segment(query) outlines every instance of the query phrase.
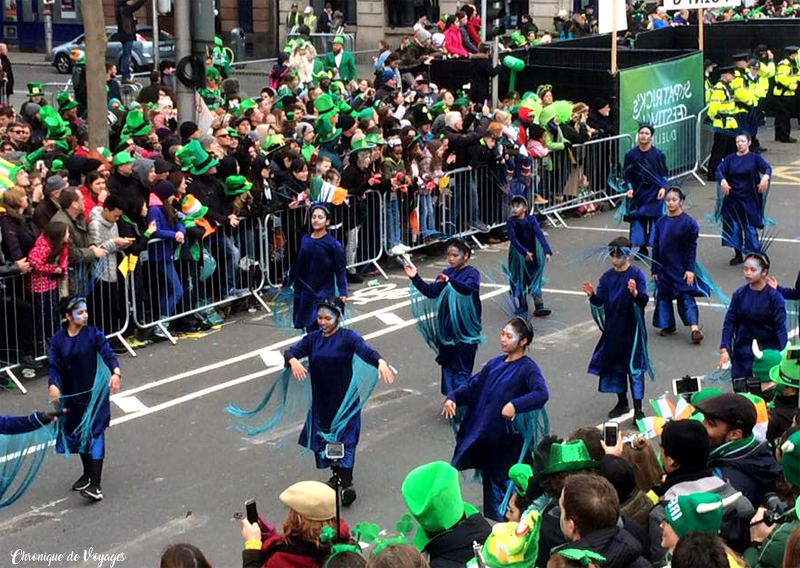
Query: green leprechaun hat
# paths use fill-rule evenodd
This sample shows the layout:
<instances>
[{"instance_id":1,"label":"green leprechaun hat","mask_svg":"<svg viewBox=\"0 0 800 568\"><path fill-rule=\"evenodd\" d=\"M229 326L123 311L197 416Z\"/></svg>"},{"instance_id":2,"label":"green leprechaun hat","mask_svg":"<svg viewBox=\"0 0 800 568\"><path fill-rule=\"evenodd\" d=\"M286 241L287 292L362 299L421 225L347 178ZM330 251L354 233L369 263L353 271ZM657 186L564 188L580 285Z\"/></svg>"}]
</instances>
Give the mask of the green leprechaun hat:
<instances>
[{"instance_id":1,"label":"green leprechaun hat","mask_svg":"<svg viewBox=\"0 0 800 568\"><path fill-rule=\"evenodd\" d=\"M549 465L541 471L541 475L545 475L562 472L596 468L599 467L598 461L592 460L583 440L574 440L574 441L563 443L554 443L551 448Z\"/></svg>"},{"instance_id":2,"label":"green leprechaun hat","mask_svg":"<svg viewBox=\"0 0 800 568\"><path fill-rule=\"evenodd\" d=\"M281 148L283 148L286 144L283 136L278 134L271 134L266 136L262 142L261 147L262 150L266 156L269 156Z\"/></svg>"},{"instance_id":3,"label":"green leprechaun hat","mask_svg":"<svg viewBox=\"0 0 800 568\"><path fill-rule=\"evenodd\" d=\"M361 136L357 135L352 138L351 145L350 154L356 153L356 152L368 150L369 151L373 150L376 146L374 144L370 143L366 136Z\"/></svg>"},{"instance_id":4,"label":"green leprechaun hat","mask_svg":"<svg viewBox=\"0 0 800 568\"><path fill-rule=\"evenodd\" d=\"M415 468L407 475L401 487L402 496L411 514L423 530L417 530L412 543L421 552L436 535L452 528L465 516L471 516L477 512L476 508L462 499L458 471L449 463L442 461L435 461Z\"/></svg>"},{"instance_id":5,"label":"green leprechaun hat","mask_svg":"<svg viewBox=\"0 0 800 568\"><path fill-rule=\"evenodd\" d=\"M772 349L761 350L755 338L752 343L752 350L754 357L752 368L753 376L757 378L762 382L768 382L772 381L771 374L772 369L777 367L781 364L783 357L780 351ZM799 386L796 384L789 386Z\"/></svg>"},{"instance_id":6,"label":"green leprechaun hat","mask_svg":"<svg viewBox=\"0 0 800 568\"><path fill-rule=\"evenodd\" d=\"M382 146L386 144L385 140L383 140L381 133L371 133L366 135L366 139L368 143L377 146Z\"/></svg>"},{"instance_id":7,"label":"green leprechaun hat","mask_svg":"<svg viewBox=\"0 0 800 568\"><path fill-rule=\"evenodd\" d=\"M243 194L250 190L252 183L248 181L245 176L236 175L227 177L225 181L225 194L229 196L235 196Z\"/></svg>"},{"instance_id":8,"label":"green leprechaun hat","mask_svg":"<svg viewBox=\"0 0 800 568\"><path fill-rule=\"evenodd\" d=\"M122 135L135 138L138 137L147 136L151 130L151 126L145 119L143 112L139 108L128 112L125 120L125 124L122 130Z\"/></svg>"},{"instance_id":9,"label":"green leprechaun hat","mask_svg":"<svg viewBox=\"0 0 800 568\"><path fill-rule=\"evenodd\" d=\"M28 82L27 85L28 91L27 96L29 97L40 96L44 95L44 91L41 82Z\"/></svg>"},{"instance_id":10,"label":"green leprechaun hat","mask_svg":"<svg viewBox=\"0 0 800 568\"><path fill-rule=\"evenodd\" d=\"M541 523L541 514L533 508L524 514L518 523L512 522L499 523L492 527L492 531L480 551L483 562L487 568L530 568L535 565L538 555L538 547ZM478 566L478 560L474 558L467 563L466 567L473 568Z\"/></svg>"},{"instance_id":11,"label":"green leprechaun hat","mask_svg":"<svg viewBox=\"0 0 800 568\"><path fill-rule=\"evenodd\" d=\"M417 104L411 107L414 123L418 126L425 124L429 124L433 122L433 116L430 111L429 107L425 104Z\"/></svg>"},{"instance_id":12,"label":"green leprechaun hat","mask_svg":"<svg viewBox=\"0 0 800 568\"><path fill-rule=\"evenodd\" d=\"M781 361L769 371L769 380L777 384L794 388L800 388L800 346L796 345L792 346L787 346L781 354Z\"/></svg>"},{"instance_id":13,"label":"green leprechaun hat","mask_svg":"<svg viewBox=\"0 0 800 568\"><path fill-rule=\"evenodd\" d=\"M679 538L689 532L719 533L722 523L724 508L732 504L743 495L740 491L724 498L716 493L693 493L679 496L671 500L666 504L665 511L666 520Z\"/></svg>"},{"instance_id":14,"label":"green leprechaun hat","mask_svg":"<svg viewBox=\"0 0 800 568\"><path fill-rule=\"evenodd\" d=\"M314 100L314 107L320 117L324 117L332 113L338 112L335 104L331 96L327 93L323 93Z\"/></svg>"},{"instance_id":15,"label":"green leprechaun hat","mask_svg":"<svg viewBox=\"0 0 800 568\"><path fill-rule=\"evenodd\" d=\"M67 91L63 91L58 94L56 98L59 113L70 110L77 107L78 103L73 99L72 94Z\"/></svg>"},{"instance_id":16,"label":"green leprechaun hat","mask_svg":"<svg viewBox=\"0 0 800 568\"><path fill-rule=\"evenodd\" d=\"M121 151L114 155L112 162L112 166L115 167L126 164L135 162L135 160L128 151Z\"/></svg>"},{"instance_id":17,"label":"green leprechaun hat","mask_svg":"<svg viewBox=\"0 0 800 568\"><path fill-rule=\"evenodd\" d=\"M529 482L533 475L533 471L531 466L524 463L512 465L509 471L509 478L514 485L516 493L524 496L526 493L528 488Z\"/></svg>"},{"instance_id":18,"label":"green leprechaun hat","mask_svg":"<svg viewBox=\"0 0 800 568\"><path fill-rule=\"evenodd\" d=\"M53 140L62 140L71 134L71 132L68 125L50 105L41 107L39 114L40 118L46 129L45 139Z\"/></svg>"},{"instance_id":19,"label":"green leprechaun hat","mask_svg":"<svg viewBox=\"0 0 800 568\"><path fill-rule=\"evenodd\" d=\"M193 140L176 153L176 156L180 162L183 170L188 171L194 175L201 175L207 172L210 168L218 165L218 161L205 151L197 140Z\"/></svg>"},{"instance_id":20,"label":"green leprechaun hat","mask_svg":"<svg viewBox=\"0 0 800 568\"><path fill-rule=\"evenodd\" d=\"M316 139L317 143L322 144L329 142L336 139L340 136L342 131L338 128L334 129L333 125L328 118L321 117L315 122Z\"/></svg>"}]
</instances>

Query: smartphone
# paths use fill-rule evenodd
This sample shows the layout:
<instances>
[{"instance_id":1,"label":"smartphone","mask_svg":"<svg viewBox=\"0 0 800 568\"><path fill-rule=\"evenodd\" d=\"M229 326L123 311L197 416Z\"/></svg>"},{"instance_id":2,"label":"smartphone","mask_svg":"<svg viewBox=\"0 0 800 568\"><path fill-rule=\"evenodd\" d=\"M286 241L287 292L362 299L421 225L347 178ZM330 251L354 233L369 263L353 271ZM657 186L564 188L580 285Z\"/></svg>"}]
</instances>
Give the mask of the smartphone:
<instances>
[{"instance_id":1,"label":"smartphone","mask_svg":"<svg viewBox=\"0 0 800 568\"><path fill-rule=\"evenodd\" d=\"M673 380L673 394L676 396L680 396L684 394L699 392L702 387L702 379L698 377L691 377L687 376L682 378Z\"/></svg>"},{"instance_id":2,"label":"smartphone","mask_svg":"<svg viewBox=\"0 0 800 568\"><path fill-rule=\"evenodd\" d=\"M245 507L247 520L252 524L258 524L258 515L256 501L252 499L245 502Z\"/></svg>"},{"instance_id":3,"label":"smartphone","mask_svg":"<svg viewBox=\"0 0 800 568\"><path fill-rule=\"evenodd\" d=\"M619 430L619 424L615 422L607 422L603 424L603 440L607 447L611 447L616 446L618 440Z\"/></svg>"},{"instance_id":4,"label":"smartphone","mask_svg":"<svg viewBox=\"0 0 800 568\"><path fill-rule=\"evenodd\" d=\"M340 460L344 459L345 455L344 443L335 442L337 443L327 443L325 447L325 455L326 459L331 460Z\"/></svg>"}]
</instances>

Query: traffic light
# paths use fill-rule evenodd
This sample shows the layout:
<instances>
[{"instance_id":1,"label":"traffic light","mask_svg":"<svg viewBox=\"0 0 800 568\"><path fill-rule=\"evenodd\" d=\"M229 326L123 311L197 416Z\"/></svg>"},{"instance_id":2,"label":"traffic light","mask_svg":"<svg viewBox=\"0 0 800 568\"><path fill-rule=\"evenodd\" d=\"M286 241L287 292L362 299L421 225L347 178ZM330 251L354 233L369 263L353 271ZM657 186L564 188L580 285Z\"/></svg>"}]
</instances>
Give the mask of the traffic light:
<instances>
[{"instance_id":1,"label":"traffic light","mask_svg":"<svg viewBox=\"0 0 800 568\"><path fill-rule=\"evenodd\" d=\"M490 0L487 5L486 12L486 20L484 24L486 28L485 42L493 41L496 37L504 35L506 31L505 25L506 13L506 4L505 0Z\"/></svg>"}]
</instances>

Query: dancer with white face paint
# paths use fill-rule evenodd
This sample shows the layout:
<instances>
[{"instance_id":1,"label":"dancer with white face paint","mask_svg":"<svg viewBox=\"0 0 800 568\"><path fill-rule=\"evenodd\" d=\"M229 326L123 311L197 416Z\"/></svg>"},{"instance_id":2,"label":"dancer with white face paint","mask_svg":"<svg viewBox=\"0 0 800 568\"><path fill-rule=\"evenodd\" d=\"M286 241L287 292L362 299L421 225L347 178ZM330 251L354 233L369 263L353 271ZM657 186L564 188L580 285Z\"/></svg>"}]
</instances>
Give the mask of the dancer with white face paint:
<instances>
[{"instance_id":1,"label":"dancer with white face paint","mask_svg":"<svg viewBox=\"0 0 800 568\"><path fill-rule=\"evenodd\" d=\"M388 384L393 383L394 375L387 362L354 331L340 327L344 305L339 298L329 298L317 303L317 330L309 333L284 353L285 361L295 379L302 381L310 374L312 399L310 413L299 439L299 444L312 450L315 456L317 468L322 469L330 467L330 463L325 457L326 440L320 434L328 433L337 428L336 420L344 413L355 412L343 427L335 441L343 443L345 448L345 456L340 463L340 477L342 484L342 504L348 507L357 498L353 482L353 471L356 447L359 439L361 422L360 410L366 400L359 397L351 398L347 396L355 387L350 384L354 381L367 381L367 377L355 376L373 371L369 368L358 373L354 367L354 357L358 357L366 364L377 368L378 377ZM308 357L308 371L300 361Z\"/></svg>"},{"instance_id":2,"label":"dancer with white face paint","mask_svg":"<svg viewBox=\"0 0 800 568\"><path fill-rule=\"evenodd\" d=\"M447 394L442 413L446 418L453 418L458 407L468 407L458 431L452 465L459 470L475 469L481 472L483 480L483 515L497 521L505 520L505 511L499 509L509 483L509 470L520 458L525 442L524 436L509 424L520 414L543 409L549 397L547 384L537 364L524 353L533 340L533 330L524 319L517 317L507 323L499 335L502 354L488 361L481 370L467 382Z\"/></svg>"},{"instance_id":3,"label":"dancer with white face paint","mask_svg":"<svg viewBox=\"0 0 800 568\"><path fill-rule=\"evenodd\" d=\"M110 408L109 395L119 392L121 372L118 361L103 333L96 328L88 325L88 312L85 298L77 297L62 303L61 312L66 321L61 329L51 339L49 358L49 397L58 410L68 410L61 423L63 435L58 437L56 447L58 453L79 453L83 464L83 475L73 484L72 489L91 501L102 501L101 477L105 452L104 433L110 422ZM84 426L82 422L88 411L91 419ZM93 396L99 401L95 405L91 403Z\"/></svg>"},{"instance_id":4,"label":"dancer with white face paint","mask_svg":"<svg viewBox=\"0 0 800 568\"><path fill-rule=\"evenodd\" d=\"M723 368L729 361L731 364L732 378L748 378L753 376L752 367L754 356L752 350L753 340L757 340L758 347L763 350L770 349L782 351L787 344L786 316L785 303L780 293L768 285L770 261L767 255L762 253L750 253L744 259L743 273L747 283L734 292L723 323L718 367Z\"/></svg>"},{"instance_id":5,"label":"dancer with white face paint","mask_svg":"<svg viewBox=\"0 0 800 568\"><path fill-rule=\"evenodd\" d=\"M648 301L646 278L640 269L630 264L631 242L625 237L618 237L609 243L609 251L612 267L601 276L596 290L590 282L584 282L583 288L592 306L593 315L601 329L602 335L594 350L587 372L599 376L599 392L617 393L618 403L608 414L609 418L617 418L629 411L627 392L629 381L633 400L635 419L643 419L642 402L644 395L644 374L651 370L647 354L647 339L643 316L643 311Z\"/></svg>"},{"instance_id":6,"label":"dancer with white face paint","mask_svg":"<svg viewBox=\"0 0 800 568\"><path fill-rule=\"evenodd\" d=\"M344 249L334 236L327 232L330 216L328 209L324 204L315 204L310 208L312 234L303 236L296 259L284 284L294 286L294 301L293 322L294 328L309 331L317 330L317 302L322 299L335 296L346 302L348 292L346 274L346 263Z\"/></svg>"}]
</instances>

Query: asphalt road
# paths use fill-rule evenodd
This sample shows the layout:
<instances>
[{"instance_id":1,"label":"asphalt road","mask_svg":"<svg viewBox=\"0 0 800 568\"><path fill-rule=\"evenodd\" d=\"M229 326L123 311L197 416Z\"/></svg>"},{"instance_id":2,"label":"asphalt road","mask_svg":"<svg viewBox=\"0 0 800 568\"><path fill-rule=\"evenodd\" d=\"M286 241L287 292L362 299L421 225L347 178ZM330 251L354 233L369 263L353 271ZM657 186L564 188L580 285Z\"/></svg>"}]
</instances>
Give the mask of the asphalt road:
<instances>
[{"instance_id":1,"label":"asphalt road","mask_svg":"<svg viewBox=\"0 0 800 568\"><path fill-rule=\"evenodd\" d=\"M317 471L310 456L301 456L296 441L299 423L274 434L248 438L229 428L234 421L221 411L226 404L254 405L274 378L281 364L279 352L294 339L273 326L270 317L260 313L239 315L220 330L197 340L182 340L175 346L161 344L139 351L138 358L122 358L123 392L115 397L103 483L105 501L90 506L68 488L80 474L79 460L50 456L25 497L0 513L0 566L11 566L11 553L17 549L32 553L77 553L81 560L54 566L97 566L98 562L82 562L84 552L125 555L115 565L125 567L156 566L161 550L171 542L189 541L203 549L214 566L236 566L240 561L240 526L233 516L247 499L256 498L260 512L280 526L286 514L276 496L287 486L301 479L327 480L327 472ZM355 472L358 501L344 514L349 522L372 521L391 529L404 510L399 488L406 473L415 466L434 459L450 459L454 436L440 415L439 370L431 353L415 330L407 300L407 280L399 268L385 262L390 278L376 286L362 285L351 295L351 325L400 371L393 386L380 384L365 410ZM547 407L553 432L565 436L579 426L600 424L615 401L613 396L597 394L597 378L586 374L590 354L599 336L580 286L584 278L596 282L606 265L580 261L579 250L602 245L628 228L614 226L611 212L570 221L568 228L546 229L555 254L546 273L545 301L554 314L534 322L536 337L530 354L545 372L552 397ZM800 220L796 214L800 173L797 146L772 144L770 134L760 136L770 150L765 156L776 167L768 211L778 223L779 237L770 251L776 275L781 282L793 282L798 268ZM701 346L691 346L686 329L667 339L651 333L649 346L658 380L647 384L647 397L655 397L670 388L672 378L709 372L714 368L723 312L701 306L701 321L707 338ZM505 243L476 251L473 264L484 272L484 330L487 340L478 352L478 366L499 353L498 333L508 318L496 303L503 294L498 267L507 255ZM740 269L727 266L730 255L702 222L698 256L727 294L744 283ZM31 394L1 393L3 413L19 414L47 406L45 378L26 381ZM713 210L714 188L688 180L689 212L700 221ZM423 277L432 278L445 266L442 254L431 257L414 256ZM480 505L480 485L462 480L465 497ZM43 566L21 562L17 566Z\"/></svg>"}]
</instances>

